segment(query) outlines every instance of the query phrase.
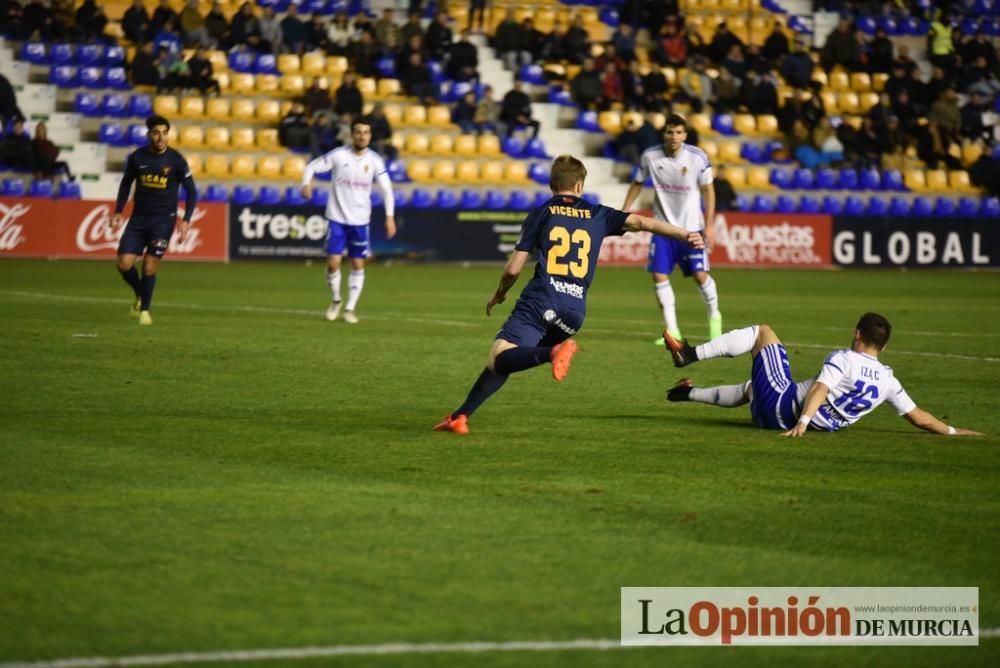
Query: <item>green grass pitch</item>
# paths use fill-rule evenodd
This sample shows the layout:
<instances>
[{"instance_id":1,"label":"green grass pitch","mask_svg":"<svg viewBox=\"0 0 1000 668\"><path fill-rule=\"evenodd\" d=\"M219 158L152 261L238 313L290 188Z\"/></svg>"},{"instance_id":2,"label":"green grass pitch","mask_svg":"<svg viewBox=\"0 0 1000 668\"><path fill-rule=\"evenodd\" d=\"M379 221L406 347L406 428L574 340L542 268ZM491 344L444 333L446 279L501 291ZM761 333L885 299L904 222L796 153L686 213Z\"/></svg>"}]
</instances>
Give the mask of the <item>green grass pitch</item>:
<instances>
[{"instance_id":1,"label":"green grass pitch","mask_svg":"<svg viewBox=\"0 0 1000 668\"><path fill-rule=\"evenodd\" d=\"M129 294L110 263L0 261L0 663L54 658L361 644L618 638L620 586L979 586L982 628L1000 628L1000 410L1000 274L949 272L810 272L716 271L726 327L768 322L787 344L796 378L816 373L827 350L848 345L854 322L865 309L885 313L896 327L884 358L919 405L951 423L987 432L982 439L948 439L918 432L884 406L847 432L790 440L752 427L746 410L664 402L664 390L682 375L653 343L659 319L648 276L640 269L601 268L596 277L572 372L558 385L545 367L517 375L471 419L469 436L433 433L430 427L463 400L513 299L487 319L483 308L498 279L499 267L371 266L355 327L321 318L328 299L321 267L298 264L187 265L168 261L161 269L150 329L128 318ZM298 666L408 666L1000 665L1000 637L973 648L683 648L344 657L293 662ZM693 340L704 339L708 327L696 287L675 279L682 327ZM701 384L734 383L749 377L749 359L711 361L683 371Z\"/></svg>"}]
</instances>

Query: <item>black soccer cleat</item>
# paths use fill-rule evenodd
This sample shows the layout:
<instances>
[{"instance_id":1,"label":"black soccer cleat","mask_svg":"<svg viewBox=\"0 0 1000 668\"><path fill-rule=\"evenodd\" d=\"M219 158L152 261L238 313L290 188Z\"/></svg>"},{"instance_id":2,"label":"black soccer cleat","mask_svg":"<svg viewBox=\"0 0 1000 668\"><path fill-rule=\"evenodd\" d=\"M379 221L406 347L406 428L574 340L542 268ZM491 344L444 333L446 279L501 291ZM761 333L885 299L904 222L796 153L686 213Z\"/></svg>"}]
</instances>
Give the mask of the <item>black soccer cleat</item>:
<instances>
[{"instance_id":1,"label":"black soccer cleat","mask_svg":"<svg viewBox=\"0 0 1000 668\"><path fill-rule=\"evenodd\" d=\"M686 339L679 340L675 338L665 329L663 335L666 349L669 350L676 367L683 367L698 361L697 355L695 349L688 344Z\"/></svg>"},{"instance_id":2,"label":"black soccer cleat","mask_svg":"<svg viewBox=\"0 0 1000 668\"><path fill-rule=\"evenodd\" d=\"M683 378L672 388L668 390L666 396L668 401L677 402L691 401L690 394L693 388L693 381L689 378Z\"/></svg>"}]
</instances>

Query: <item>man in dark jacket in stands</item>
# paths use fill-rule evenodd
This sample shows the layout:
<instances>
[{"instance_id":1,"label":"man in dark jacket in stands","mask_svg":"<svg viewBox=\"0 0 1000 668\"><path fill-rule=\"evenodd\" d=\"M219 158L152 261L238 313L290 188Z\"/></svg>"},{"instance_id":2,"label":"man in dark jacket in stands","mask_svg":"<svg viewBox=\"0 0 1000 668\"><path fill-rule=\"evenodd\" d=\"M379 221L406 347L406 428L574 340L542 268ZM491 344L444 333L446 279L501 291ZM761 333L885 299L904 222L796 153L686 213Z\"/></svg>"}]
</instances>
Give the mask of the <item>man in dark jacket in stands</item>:
<instances>
[{"instance_id":1,"label":"man in dark jacket in stands","mask_svg":"<svg viewBox=\"0 0 1000 668\"><path fill-rule=\"evenodd\" d=\"M144 5L143 0L133 0L133 5L126 10L121 21L121 26L126 38L137 44L144 42L152 36L150 32L151 19Z\"/></svg>"},{"instance_id":2,"label":"man in dark jacket in stands","mask_svg":"<svg viewBox=\"0 0 1000 668\"><path fill-rule=\"evenodd\" d=\"M335 99L334 110L340 116L349 115L351 119L357 118L361 113L363 106L363 96L356 82L356 76L353 72L347 71L343 76L342 82L335 93Z\"/></svg>"},{"instance_id":3,"label":"man in dark jacket in stands","mask_svg":"<svg viewBox=\"0 0 1000 668\"><path fill-rule=\"evenodd\" d=\"M507 125L512 133L518 126L532 127L532 138L537 137L540 127L540 123L532 118L530 97L522 90L522 83L519 79L515 79L514 86L504 97L501 104L500 120Z\"/></svg>"},{"instance_id":4,"label":"man in dark jacket in stands","mask_svg":"<svg viewBox=\"0 0 1000 668\"><path fill-rule=\"evenodd\" d=\"M425 44L434 59L439 60L443 59L450 49L453 38L452 31L449 25L449 15L445 12L439 12L427 30Z\"/></svg>"}]
</instances>

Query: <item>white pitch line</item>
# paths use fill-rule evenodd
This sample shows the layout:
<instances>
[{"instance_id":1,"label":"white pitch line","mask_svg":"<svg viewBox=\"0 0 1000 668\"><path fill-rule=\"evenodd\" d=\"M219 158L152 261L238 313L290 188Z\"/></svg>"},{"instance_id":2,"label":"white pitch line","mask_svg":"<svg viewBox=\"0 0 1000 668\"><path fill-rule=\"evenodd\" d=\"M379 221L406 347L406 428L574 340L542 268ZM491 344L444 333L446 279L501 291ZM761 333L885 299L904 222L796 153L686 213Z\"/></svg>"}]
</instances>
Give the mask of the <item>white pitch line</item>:
<instances>
[{"instance_id":1,"label":"white pitch line","mask_svg":"<svg viewBox=\"0 0 1000 668\"><path fill-rule=\"evenodd\" d=\"M269 313L291 315L312 316L319 319L321 311L317 309L300 309L246 305L207 305L174 303L167 301L157 301L158 307L178 308L190 310ZM434 314L423 317L395 313L366 315L367 319L378 320L403 321L418 323L435 324L459 327L475 327L479 324L470 320L455 320L438 317ZM22 297L51 299L63 301L101 303L124 303L120 298L90 297L37 292L10 290L0 290L0 294L5 294ZM891 354L963 360L994 363L1000 363L1000 358L952 353L909 351L893 349ZM619 335L647 335L648 331L643 331L588 327L586 331L596 333ZM832 350L843 346L790 342L785 342L786 346ZM623 320L617 322L636 322Z\"/></svg>"},{"instance_id":2,"label":"white pitch line","mask_svg":"<svg viewBox=\"0 0 1000 668\"><path fill-rule=\"evenodd\" d=\"M533 641L426 643L397 643L370 645L355 645L204 652L192 652L114 657L78 657L36 661L0 663L0 668L119 668L133 666L159 666L227 662L247 662L273 660L302 660L346 656L368 656L414 654L471 653L543 651L608 651L637 648L634 646L623 646L618 639L579 639L566 641ZM980 639L1000 637L1000 627L979 630Z\"/></svg>"}]
</instances>

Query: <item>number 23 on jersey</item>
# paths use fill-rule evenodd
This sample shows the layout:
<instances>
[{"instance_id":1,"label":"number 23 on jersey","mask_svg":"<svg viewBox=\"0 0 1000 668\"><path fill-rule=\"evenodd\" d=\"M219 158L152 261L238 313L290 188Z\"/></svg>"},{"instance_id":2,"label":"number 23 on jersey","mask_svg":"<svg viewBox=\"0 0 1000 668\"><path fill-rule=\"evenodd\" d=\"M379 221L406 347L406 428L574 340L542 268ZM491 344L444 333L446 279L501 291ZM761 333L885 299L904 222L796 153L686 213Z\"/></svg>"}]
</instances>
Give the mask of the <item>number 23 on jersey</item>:
<instances>
[{"instance_id":1,"label":"number 23 on jersey","mask_svg":"<svg viewBox=\"0 0 1000 668\"><path fill-rule=\"evenodd\" d=\"M552 228L549 234L549 239L553 244L548 253L546 270L548 274L556 276L564 276L571 275L576 278L582 279L586 277L589 269L589 253L591 249L591 238L586 229L577 229L571 232L565 227L557 226Z\"/></svg>"}]
</instances>

